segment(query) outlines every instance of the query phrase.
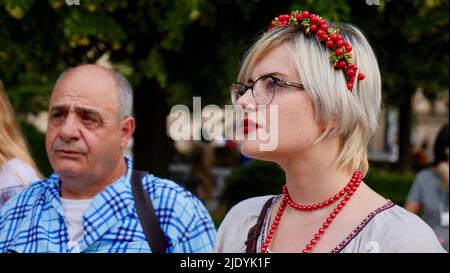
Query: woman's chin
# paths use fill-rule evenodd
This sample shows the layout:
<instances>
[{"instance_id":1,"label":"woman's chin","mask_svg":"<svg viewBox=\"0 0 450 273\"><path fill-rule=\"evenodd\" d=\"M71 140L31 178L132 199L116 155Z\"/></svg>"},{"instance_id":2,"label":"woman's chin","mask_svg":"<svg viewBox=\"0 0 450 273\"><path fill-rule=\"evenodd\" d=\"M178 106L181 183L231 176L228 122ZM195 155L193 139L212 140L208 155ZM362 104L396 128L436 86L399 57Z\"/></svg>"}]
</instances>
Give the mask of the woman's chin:
<instances>
[{"instance_id":1,"label":"woman's chin","mask_svg":"<svg viewBox=\"0 0 450 273\"><path fill-rule=\"evenodd\" d=\"M241 153L247 157L266 161L271 161L272 158L275 152L276 151L265 151L265 150L261 148L263 144L260 141L256 140L245 140L241 142L240 150L241 148Z\"/></svg>"}]
</instances>

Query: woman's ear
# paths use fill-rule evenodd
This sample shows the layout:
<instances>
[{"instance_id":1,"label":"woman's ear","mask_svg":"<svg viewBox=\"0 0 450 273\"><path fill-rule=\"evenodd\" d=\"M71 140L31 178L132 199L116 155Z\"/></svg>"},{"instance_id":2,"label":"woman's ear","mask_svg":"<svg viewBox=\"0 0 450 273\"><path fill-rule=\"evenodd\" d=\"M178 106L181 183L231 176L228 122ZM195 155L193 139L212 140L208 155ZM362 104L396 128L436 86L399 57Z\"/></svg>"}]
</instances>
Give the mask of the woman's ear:
<instances>
[{"instance_id":1,"label":"woman's ear","mask_svg":"<svg viewBox=\"0 0 450 273\"><path fill-rule=\"evenodd\" d=\"M333 117L330 123L331 123L330 125L333 130L336 130L339 124L339 120L338 116L334 115L333 116Z\"/></svg>"},{"instance_id":2,"label":"woman's ear","mask_svg":"<svg viewBox=\"0 0 450 273\"><path fill-rule=\"evenodd\" d=\"M339 118L335 115L327 122L322 122L320 126L322 133L329 130L330 134L334 134L338 127L339 123Z\"/></svg>"}]
</instances>

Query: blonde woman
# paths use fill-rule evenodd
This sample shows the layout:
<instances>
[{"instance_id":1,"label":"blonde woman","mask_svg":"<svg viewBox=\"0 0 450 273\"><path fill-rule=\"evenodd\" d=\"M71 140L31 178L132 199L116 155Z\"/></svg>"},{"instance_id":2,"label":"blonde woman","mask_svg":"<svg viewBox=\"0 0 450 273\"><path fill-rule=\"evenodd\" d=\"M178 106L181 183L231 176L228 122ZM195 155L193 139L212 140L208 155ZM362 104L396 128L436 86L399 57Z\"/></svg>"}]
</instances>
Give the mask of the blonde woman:
<instances>
[{"instance_id":1,"label":"blonde woman","mask_svg":"<svg viewBox=\"0 0 450 273\"><path fill-rule=\"evenodd\" d=\"M28 186L30 182L38 181L40 178L40 174L30 155L23 138L18 130L13 110L6 93L0 81L0 207L15 194Z\"/></svg>"},{"instance_id":2,"label":"blonde woman","mask_svg":"<svg viewBox=\"0 0 450 273\"><path fill-rule=\"evenodd\" d=\"M421 219L374 192L363 180L368 170L367 145L377 126L380 111L381 89L380 73L375 56L366 38L356 27L346 24L339 24L340 30L319 16L305 11L296 11L276 17L269 28L249 50L241 68L237 81L230 88L233 104L238 108L244 109L243 132L246 137L241 144L241 152L246 156L277 163L285 172L286 184L278 195L257 197L245 200L233 207L222 222L217 235L216 248L218 252L408 252L444 252L433 232ZM277 147L269 151L261 150L261 144L268 142L260 137L268 134L275 125L277 129ZM277 127L269 117L264 120L254 119L251 114L259 115L264 108L270 114L270 108L277 108Z\"/></svg>"}]
</instances>

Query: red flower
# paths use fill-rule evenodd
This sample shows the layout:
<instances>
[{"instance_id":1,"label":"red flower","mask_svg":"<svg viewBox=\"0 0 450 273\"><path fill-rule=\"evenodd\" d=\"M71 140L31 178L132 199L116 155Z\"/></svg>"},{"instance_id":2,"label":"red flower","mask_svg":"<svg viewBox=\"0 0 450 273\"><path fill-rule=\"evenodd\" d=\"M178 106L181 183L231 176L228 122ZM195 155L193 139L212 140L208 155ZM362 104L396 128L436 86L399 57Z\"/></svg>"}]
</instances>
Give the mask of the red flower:
<instances>
[{"instance_id":1,"label":"red flower","mask_svg":"<svg viewBox=\"0 0 450 273\"><path fill-rule=\"evenodd\" d=\"M344 68L347 66L347 62L343 60L339 61L339 68L343 69Z\"/></svg>"},{"instance_id":2,"label":"red flower","mask_svg":"<svg viewBox=\"0 0 450 273\"><path fill-rule=\"evenodd\" d=\"M337 40L336 45L337 47L341 47L344 46L344 41L342 40Z\"/></svg>"},{"instance_id":3,"label":"red flower","mask_svg":"<svg viewBox=\"0 0 450 273\"><path fill-rule=\"evenodd\" d=\"M334 46L334 44L332 40L329 40L326 42L326 46L329 48L333 48Z\"/></svg>"},{"instance_id":4,"label":"red flower","mask_svg":"<svg viewBox=\"0 0 450 273\"><path fill-rule=\"evenodd\" d=\"M349 64L351 57L352 46L343 40L343 36L339 33L339 29L333 29L326 24L326 21L315 14L311 14L307 11L297 12L299 11L293 11L289 14L281 14L276 19L271 21L268 32L272 31L275 27L281 27L290 26L295 27L298 25L311 32L316 33L316 36L319 41L324 43L326 47L334 51L334 56L330 59L334 63L334 67L338 69L342 69L347 79L347 88L352 91L355 78L362 81L365 77L363 73L356 74L358 70L357 66L353 64ZM308 17L310 20L305 21Z\"/></svg>"}]
</instances>

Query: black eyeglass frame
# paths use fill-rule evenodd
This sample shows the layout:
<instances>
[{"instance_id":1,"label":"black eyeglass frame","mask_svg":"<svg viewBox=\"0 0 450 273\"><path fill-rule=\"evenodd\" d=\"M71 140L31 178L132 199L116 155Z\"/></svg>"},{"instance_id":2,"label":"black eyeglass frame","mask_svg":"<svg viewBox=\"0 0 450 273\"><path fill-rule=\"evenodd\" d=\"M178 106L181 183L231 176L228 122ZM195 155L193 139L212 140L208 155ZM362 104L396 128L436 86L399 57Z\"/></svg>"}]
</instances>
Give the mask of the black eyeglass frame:
<instances>
[{"instance_id":1,"label":"black eyeglass frame","mask_svg":"<svg viewBox=\"0 0 450 273\"><path fill-rule=\"evenodd\" d=\"M233 87L236 85L244 86L245 88L243 93L239 96L242 97L249 89L251 90L253 99L256 104L259 105L256 101L254 93L254 87L259 80L263 79L270 78L274 81L275 85L275 87L272 93L272 97L268 103L264 104L264 106L267 106L271 104L274 98L277 85L282 86L289 86L297 88L301 90L304 90L304 85L302 84L293 82L288 80L284 80L279 78L272 75L263 75L254 81L251 85L247 85L241 82L235 82L231 85L230 89L231 97L233 105L235 105L238 99L237 98L235 102L233 98ZM236 90L238 90L238 88L234 88Z\"/></svg>"}]
</instances>

